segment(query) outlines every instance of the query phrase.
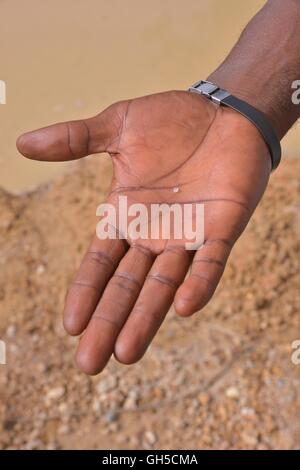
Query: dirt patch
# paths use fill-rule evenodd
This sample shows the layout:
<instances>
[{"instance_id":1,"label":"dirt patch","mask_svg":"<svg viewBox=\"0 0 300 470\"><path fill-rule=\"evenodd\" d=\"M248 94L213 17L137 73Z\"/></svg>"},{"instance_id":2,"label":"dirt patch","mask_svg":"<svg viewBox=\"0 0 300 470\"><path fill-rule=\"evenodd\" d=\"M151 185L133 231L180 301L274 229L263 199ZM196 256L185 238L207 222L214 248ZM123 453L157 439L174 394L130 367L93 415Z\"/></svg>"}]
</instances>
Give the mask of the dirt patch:
<instances>
[{"instance_id":1,"label":"dirt patch","mask_svg":"<svg viewBox=\"0 0 300 470\"><path fill-rule=\"evenodd\" d=\"M300 276L299 272L300 246L300 160L287 160L272 176L269 188L246 232L235 247L223 279L212 302L201 312L188 319L180 319L171 311L145 358L137 365L128 367L120 365L113 360L102 375L90 378L77 371L73 363L73 355L77 339L66 336L61 325L61 314L66 288L95 229L95 208L104 198L110 177L110 165L107 159L87 159L58 181L33 193L18 197L0 191L0 310L0 336L7 343L7 365L0 365L0 446L5 449L108 448L217 449L228 448L289 449L300 448L300 368L291 363L291 342L300 338Z\"/></svg>"}]
</instances>

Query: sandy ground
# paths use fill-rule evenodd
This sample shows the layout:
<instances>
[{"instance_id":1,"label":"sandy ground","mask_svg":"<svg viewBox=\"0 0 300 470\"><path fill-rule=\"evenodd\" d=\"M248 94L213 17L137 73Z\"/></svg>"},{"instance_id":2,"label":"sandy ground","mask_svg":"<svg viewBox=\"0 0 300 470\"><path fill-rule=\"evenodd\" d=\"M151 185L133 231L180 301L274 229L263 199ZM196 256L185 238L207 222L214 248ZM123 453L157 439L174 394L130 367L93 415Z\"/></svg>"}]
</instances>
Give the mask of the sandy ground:
<instances>
[{"instance_id":1,"label":"sandy ground","mask_svg":"<svg viewBox=\"0 0 300 470\"><path fill-rule=\"evenodd\" d=\"M54 183L19 198L0 191L0 310L0 336L7 343L7 365L0 365L0 447L18 449L93 448L232 449L289 449L300 448L300 367L291 363L292 341L300 338L300 284L299 263L300 241L300 161L286 160L272 178L267 193L246 232L235 247L221 284L212 302L201 312L189 319L180 319L171 311L145 358L134 367L121 366L113 360L102 375L90 378L77 371L73 363L73 354L77 339L70 338L63 332L61 314L66 288L94 231L96 206L103 200L110 174L108 159L85 161Z\"/></svg>"}]
</instances>

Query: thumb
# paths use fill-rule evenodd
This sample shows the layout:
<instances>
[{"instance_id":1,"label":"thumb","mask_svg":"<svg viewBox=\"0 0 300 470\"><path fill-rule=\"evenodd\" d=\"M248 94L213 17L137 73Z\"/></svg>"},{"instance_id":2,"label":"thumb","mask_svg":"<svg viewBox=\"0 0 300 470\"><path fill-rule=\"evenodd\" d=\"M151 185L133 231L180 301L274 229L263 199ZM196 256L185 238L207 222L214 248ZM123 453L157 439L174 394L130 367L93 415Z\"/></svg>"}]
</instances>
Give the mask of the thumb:
<instances>
[{"instance_id":1,"label":"thumb","mask_svg":"<svg viewBox=\"0 0 300 470\"><path fill-rule=\"evenodd\" d=\"M62 161L78 159L91 154L107 151L111 142L116 141L121 129L122 119L122 111L124 108L124 102L120 102L109 107L97 116L91 118L60 123L56 124L23 134L17 140L17 148L21 154L28 158L43 161Z\"/></svg>"}]
</instances>

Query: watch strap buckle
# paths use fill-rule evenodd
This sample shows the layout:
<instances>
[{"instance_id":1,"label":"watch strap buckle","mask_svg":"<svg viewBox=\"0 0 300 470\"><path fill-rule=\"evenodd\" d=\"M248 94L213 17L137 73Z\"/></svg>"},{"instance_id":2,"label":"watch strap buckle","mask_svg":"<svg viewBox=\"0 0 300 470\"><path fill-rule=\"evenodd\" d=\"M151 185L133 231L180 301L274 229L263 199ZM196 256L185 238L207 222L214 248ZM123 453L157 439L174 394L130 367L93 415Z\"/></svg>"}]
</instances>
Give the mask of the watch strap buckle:
<instances>
[{"instance_id":1,"label":"watch strap buckle","mask_svg":"<svg viewBox=\"0 0 300 470\"><path fill-rule=\"evenodd\" d=\"M214 84L206 81L201 80L196 83L190 87L188 91L193 92L199 93L199 94L203 95L215 103L215 104L220 105L223 99L224 99L230 95L227 91L223 90Z\"/></svg>"}]
</instances>

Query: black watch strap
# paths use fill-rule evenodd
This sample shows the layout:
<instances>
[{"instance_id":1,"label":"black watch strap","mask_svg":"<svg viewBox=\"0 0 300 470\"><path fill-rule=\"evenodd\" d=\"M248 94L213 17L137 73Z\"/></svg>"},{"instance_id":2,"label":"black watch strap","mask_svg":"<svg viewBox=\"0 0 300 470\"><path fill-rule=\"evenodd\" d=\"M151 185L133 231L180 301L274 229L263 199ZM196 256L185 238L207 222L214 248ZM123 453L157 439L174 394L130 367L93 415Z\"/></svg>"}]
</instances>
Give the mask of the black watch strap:
<instances>
[{"instance_id":1,"label":"black watch strap","mask_svg":"<svg viewBox=\"0 0 300 470\"><path fill-rule=\"evenodd\" d=\"M261 134L265 141L270 151L273 171L279 165L281 158L281 146L278 138L271 124L266 116L255 108L244 101L239 99L228 92L209 82L201 80L189 88L188 91L195 92L200 94L208 98L217 104L227 106L235 110L241 114L254 124Z\"/></svg>"}]
</instances>

